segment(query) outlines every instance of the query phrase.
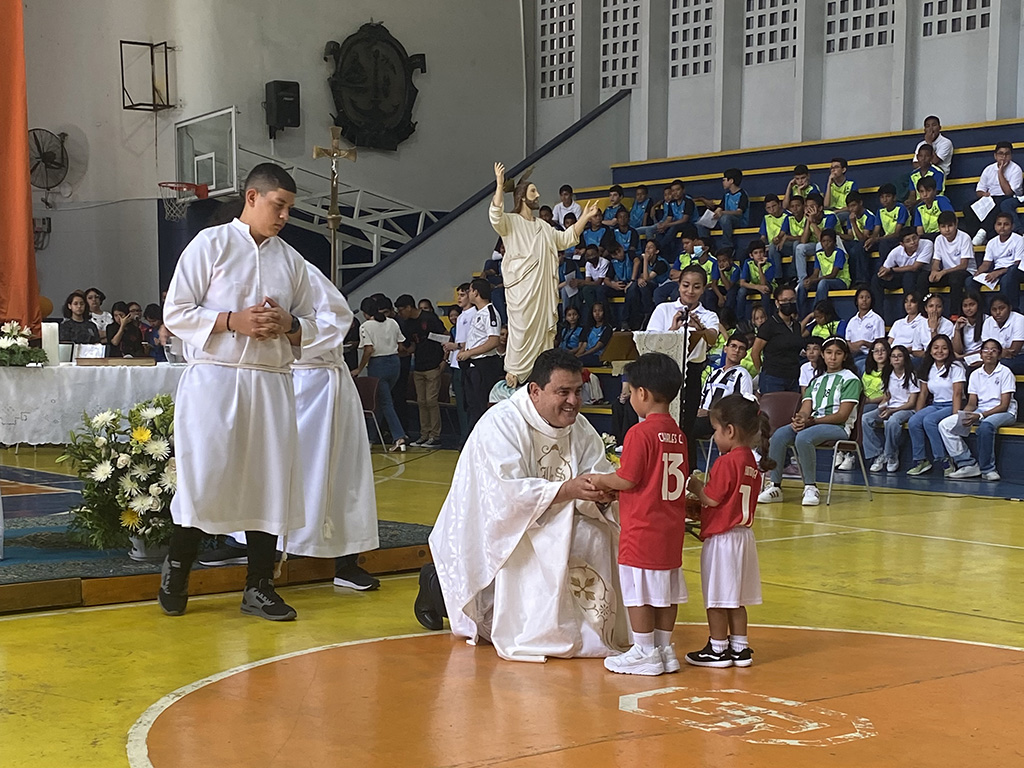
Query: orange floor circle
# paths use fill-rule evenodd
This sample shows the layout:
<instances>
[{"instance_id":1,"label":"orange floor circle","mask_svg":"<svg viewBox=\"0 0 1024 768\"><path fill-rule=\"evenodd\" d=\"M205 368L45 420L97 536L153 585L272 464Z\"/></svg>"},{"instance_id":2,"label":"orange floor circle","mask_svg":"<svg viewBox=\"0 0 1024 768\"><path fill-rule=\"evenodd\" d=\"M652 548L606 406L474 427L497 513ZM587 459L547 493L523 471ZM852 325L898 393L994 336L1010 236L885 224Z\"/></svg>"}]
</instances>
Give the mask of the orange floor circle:
<instances>
[{"instance_id":1,"label":"orange floor circle","mask_svg":"<svg viewBox=\"0 0 1024 768\"><path fill-rule=\"evenodd\" d=\"M333 647L253 667L198 688L170 704L154 721L146 739L153 768L205 765L230 766L472 766L598 768L629 765L836 766L1008 764L1024 747L1012 703L1024 685L1024 652L962 643L847 632L751 627L755 666L747 669L701 669L684 664L681 673L656 677L620 676L605 672L600 660L553 660L543 665L500 661L489 646L471 647L446 633ZM701 627L680 626L674 637L680 652L700 647L706 639Z\"/></svg>"}]
</instances>

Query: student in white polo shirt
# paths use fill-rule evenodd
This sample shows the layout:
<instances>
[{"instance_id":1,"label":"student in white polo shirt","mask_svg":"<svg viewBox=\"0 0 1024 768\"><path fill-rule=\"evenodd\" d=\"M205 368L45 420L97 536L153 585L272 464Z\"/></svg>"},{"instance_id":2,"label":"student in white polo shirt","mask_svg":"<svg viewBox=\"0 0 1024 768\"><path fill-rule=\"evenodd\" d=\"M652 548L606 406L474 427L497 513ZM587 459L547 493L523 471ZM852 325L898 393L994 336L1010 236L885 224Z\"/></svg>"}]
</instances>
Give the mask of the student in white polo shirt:
<instances>
[{"instance_id":1,"label":"student in white polo shirt","mask_svg":"<svg viewBox=\"0 0 1024 768\"><path fill-rule=\"evenodd\" d=\"M725 330L721 325L717 314L703 307L700 302L707 285L708 274L699 264L693 263L683 268L678 279L679 297L676 301L663 303L656 306L646 328L647 332L687 332L689 352L686 363L684 386L680 406L682 431L691 435L701 397L702 375L708 361L708 349L716 344L720 335L725 335ZM689 464L691 472L696 468L696 440L687 445Z\"/></svg>"},{"instance_id":2,"label":"student in white polo shirt","mask_svg":"<svg viewBox=\"0 0 1024 768\"><path fill-rule=\"evenodd\" d=\"M465 374L469 368L461 366L458 360L458 352L464 349L472 319L477 311L469 297L470 283L463 283L457 287L457 306L461 310L455 322L455 331L453 341L444 345L445 351L449 353L448 359L460 428L460 444L465 442L469 434L468 411L465 388L468 378Z\"/></svg>"},{"instance_id":3,"label":"student in white polo shirt","mask_svg":"<svg viewBox=\"0 0 1024 768\"><path fill-rule=\"evenodd\" d=\"M1012 215L1001 211L995 219L995 229L997 236L987 242L984 258L976 274L985 274L985 280L989 287L995 287L1010 299L1014 307L1019 306L1021 274L1020 268L1024 254L1024 237L1012 231L1013 223Z\"/></svg>"},{"instance_id":4,"label":"student in white polo shirt","mask_svg":"<svg viewBox=\"0 0 1024 768\"><path fill-rule=\"evenodd\" d=\"M996 482L1002 478L996 470L995 449L995 437L999 428L1016 422L1017 406L1015 398L1016 381L1013 373L999 361L1004 349L997 339L986 339L981 348L982 366L973 372L968 383L968 401L962 416L955 414L944 419L938 425L947 452L957 469L948 476L952 479L980 478ZM957 431L977 425L977 461L972 455L963 437Z\"/></svg>"},{"instance_id":5,"label":"student in white polo shirt","mask_svg":"<svg viewBox=\"0 0 1024 768\"><path fill-rule=\"evenodd\" d=\"M888 338L891 348L900 345L905 346L916 356L922 356L924 351L922 340L925 336L921 328L927 325L925 317L921 314L922 304L919 296L915 291L904 294L904 302L905 316L896 320L890 328Z\"/></svg>"},{"instance_id":6,"label":"student in white polo shirt","mask_svg":"<svg viewBox=\"0 0 1024 768\"><path fill-rule=\"evenodd\" d=\"M885 323L881 316L873 310L874 298L868 286L863 284L857 287L855 299L858 312L846 322L845 337L849 343L855 365L860 373L863 374L868 354L874 341L886 338Z\"/></svg>"},{"instance_id":7,"label":"student in white polo shirt","mask_svg":"<svg viewBox=\"0 0 1024 768\"><path fill-rule=\"evenodd\" d=\"M1024 173L1019 165L1013 162L1013 144L1007 141L1002 141L995 144L994 157L995 161L984 169L976 186L976 198L990 197L995 206L984 219L980 220L971 205L967 205L963 210L964 229L969 233L974 233L973 245L982 245L993 235L994 219L998 212L1008 212L1013 219L1014 229L1018 229L1016 210L1018 203L1015 196L1021 194L1024 186Z\"/></svg>"},{"instance_id":8,"label":"student in white polo shirt","mask_svg":"<svg viewBox=\"0 0 1024 768\"><path fill-rule=\"evenodd\" d=\"M490 390L504 375L502 359L499 354L501 323L500 316L490 300L490 282L478 277L471 282L468 296L477 310L471 321L464 348L456 354L460 367L465 365L464 380L470 432L487 408Z\"/></svg>"},{"instance_id":9,"label":"student in white polo shirt","mask_svg":"<svg viewBox=\"0 0 1024 768\"><path fill-rule=\"evenodd\" d=\"M931 292L937 287L947 285L950 289L950 311L957 316L960 312L961 304L965 284L977 270L977 265L970 236L958 229L956 214L952 211L944 211L938 215L939 236L934 240L934 251L930 272L923 273L920 286L922 293Z\"/></svg>"},{"instance_id":10,"label":"student in white polo shirt","mask_svg":"<svg viewBox=\"0 0 1024 768\"><path fill-rule=\"evenodd\" d=\"M921 238L914 227L904 227L900 232L900 244L890 251L872 281L873 292L876 306L884 309L884 291L902 288L905 294L917 291L920 273L929 271L933 254L933 245L931 241Z\"/></svg>"},{"instance_id":11,"label":"student in white polo shirt","mask_svg":"<svg viewBox=\"0 0 1024 768\"><path fill-rule=\"evenodd\" d=\"M1000 362L1016 375L1024 375L1024 324L1024 315L1012 310L1009 299L1004 294L996 294L990 299L989 316L985 319L982 329L982 335L984 339L994 338L1000 341L1002 348Z\"/></svg>"}]
</instances>

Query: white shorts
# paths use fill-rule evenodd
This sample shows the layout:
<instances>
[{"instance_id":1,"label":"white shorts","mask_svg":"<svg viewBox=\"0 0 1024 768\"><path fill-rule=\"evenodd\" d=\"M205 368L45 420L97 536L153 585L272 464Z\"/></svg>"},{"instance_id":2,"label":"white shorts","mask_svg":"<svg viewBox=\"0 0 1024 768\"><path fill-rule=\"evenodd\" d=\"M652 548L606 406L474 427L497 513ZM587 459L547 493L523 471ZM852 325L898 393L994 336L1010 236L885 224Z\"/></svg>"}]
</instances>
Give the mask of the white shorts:
<instances>
[{"instance_id":1,"label":"white shorts","mask_svg":"<svg viewBox=\"0 0 1024 768\"><path fill-rule=\"evenodd\" d=\"M681 568L666 570L655 570L638 568L619 564L619 575L624 605L628 607L650 606L660 608L686 603L688 599L688 593Z\"/></svg>"},{"instance_id":2,"label":"white shorts","mask_svg":"<svg viewBox=\"0 0 1024 768\"><path fill-rule=\"evenodd\" d=\"M762 604L762 600L758 561L754 536L750 527L740 526L721 534L713 535L703 542L701 557L701 570L703 598L706 608L737 608L742 606Z\"/></svg>"}]
</instances>

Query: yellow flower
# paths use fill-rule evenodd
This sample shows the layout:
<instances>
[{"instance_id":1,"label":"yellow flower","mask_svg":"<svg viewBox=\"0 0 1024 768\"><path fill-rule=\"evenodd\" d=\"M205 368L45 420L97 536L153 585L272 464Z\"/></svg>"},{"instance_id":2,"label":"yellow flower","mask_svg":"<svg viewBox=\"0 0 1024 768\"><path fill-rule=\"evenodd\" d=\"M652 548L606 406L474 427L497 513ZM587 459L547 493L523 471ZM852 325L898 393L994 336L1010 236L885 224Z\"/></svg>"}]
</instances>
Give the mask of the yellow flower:
<instances>
[{"instance_id":1,"label":"yellow flower","mask_svg":"<svg viewBox=\"0 0 1024 768\"><path fill-rule=\"evenodd\" d=\"M137 512L131 509L125 509L120 516L121 525L132 530L138 530L141 525L141 515Z\"/></svg>"},{"instance_id":2,"label":"yellow flower","mask_svg":"<svg viewBox=\"0 0 1024 768\"><path fill-rule=\"evenodd\" d=\"M141 443L147 443L151 438L152 434L150 429L144 426L134 427L131 434L132 440Z\"/></svg>"}]
</instances>

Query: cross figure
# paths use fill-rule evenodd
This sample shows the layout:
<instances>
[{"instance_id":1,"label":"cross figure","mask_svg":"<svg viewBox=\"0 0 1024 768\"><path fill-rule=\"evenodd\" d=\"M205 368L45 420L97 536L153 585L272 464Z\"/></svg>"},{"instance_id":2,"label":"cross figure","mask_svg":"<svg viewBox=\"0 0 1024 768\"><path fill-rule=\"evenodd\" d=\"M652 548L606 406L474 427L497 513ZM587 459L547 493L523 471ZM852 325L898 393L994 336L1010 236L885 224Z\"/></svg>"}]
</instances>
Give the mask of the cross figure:
<instances>
[{"instance_id":1,"label":"cross figure","mask_svg":"<svg viewBox=\"0 0 1024 768\"><path fill-rule=\"evenodd\" d=\"M341 130L340 126L331 126L331 144L329 148L313 146L313 159L329 158L331 162L331 174L330 178L331 194L327 219L327 223L331 233L331 282L337 282L337 231L340 225L341 217L338 202L338 171L337 164L339 159L356 160L357 153L355 147L343 149L340 144Z\"/></svg>"}]
</instances>

